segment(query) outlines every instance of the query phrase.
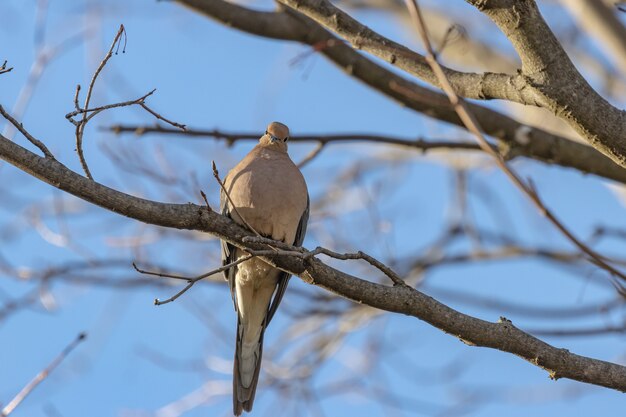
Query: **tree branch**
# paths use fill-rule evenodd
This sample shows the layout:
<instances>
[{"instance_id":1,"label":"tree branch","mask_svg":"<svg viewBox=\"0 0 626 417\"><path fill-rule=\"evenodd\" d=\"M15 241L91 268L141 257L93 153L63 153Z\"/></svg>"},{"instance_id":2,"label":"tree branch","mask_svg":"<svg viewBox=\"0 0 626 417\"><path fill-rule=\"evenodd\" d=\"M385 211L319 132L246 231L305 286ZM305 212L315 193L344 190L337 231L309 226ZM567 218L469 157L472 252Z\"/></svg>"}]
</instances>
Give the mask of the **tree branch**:
<instances>
[{"instance_id":1,"label":"tree branch","mask_svg":"<svg viewBox=\"0 0 626 417\"><path fill-rule=\"evenodd\" d=\"M80 333L70 344L66 346L56 358L44 369L40 372L25 386L22 389L0 412L0 417L4 417L9 416L22 401L42 382L46 379L49 375L71 352L78 344L85 340L86 336L86 333Z\"/></svg>"},{"instance_id":2,"label":"tree branch","mask_svg":"<svg viewBox=\"0 0 626 417\"><path fill-rule=\"evenodd\" d=\"M89 106L95 83L99 75L113 54L113 50L121 42L122 35L124 35L126 40L126 34L124 26L121 25L107 53L94 73L87 90L86 97L84 102L83 109L89 109ZM85 127L89 120L87 119L88 113L83 110L81 122L74 123L76 127L75 131L76 141L76 151L83 170L88 178L93 179L84 155L82 144ZM77 84L74 101L76 110L78 111L82 110L78 104L79 94L81 87ZM80 112L76 114L81 114Z\"/></svg>"},{"instance_id":3,"label":"tree branch","mask_svg":"<svg viewBox=\"0 0 626 417\"><path fill-rule=\"evenodd\" d=\"M512 0L466 0L487 13L511 40L522 60L522 73L517 75L487 73L483 74L464 73L444 67L442 69L457 93L463 97L480 99L497 98L546 108L565 121L593 146L622 166L626 167L626 126L626 115L619 109L612 106L591 87L575 68L541 16L533 0L516 1ZM327 0L277 0L282 3L308 16L348 41L356 48L365 50L436 86L441 86L432 72L428 70L425 58L403 46L383 37L355 20Z\"/></svg>"},{"instance_id":4,"label":"tree branch","mask_svg":"<svg viewBox=\"0 0 626 417\"><path fill-rule=\"evenodd\" d=\"M508 166L506 162L498 152L493 150L483 134L482 130L474 116L468 109L466 104L457 94L447 78L443 69L437 60L429 39L424 21L417 0L405 0L417 27L418 32L426 50L426 57L427 61L440 81L442 87L459 116L467 128L472 133L483 150L493 157L496 164L509 178L530 200L544 217L572 243L588 256L592 262L609 272L614 276L626 281L626 275L618 269L606 261L604 257L592 249L575 236L571 230L563 224L553 212L546 207L533 185L531 181L525 181ZM614 283L620 294L625 294L624 287L620 284Z\"/></svg>"},{"instance_id":5,"label":"tree branch","mask_svg":"<svg viewBox=\"0 0 626 417\"><path fill-rule=\"evenodd\" d=\"M265 12L255 11L221 0L177 0L178 3L185 5L200 13L243 31L265 37L299 42L311 46L354 77L405 106L433 118L464 127L452 108L444 94L437 93L405 79L368 59L332 35L310 19L295 12L280 11L276 12ZM626 184L626 171L592 148L552 134L540 129L522 124L511 118L493 110L471 103L467 103L470 109L480 123L486 133L504 142L506 157L519 154L548 163L574 168L585 173L591 173L621 182ZM413 93L408 98L406 91Z\"/></svg>"},{"instance_id":6,"label":"tree branch","mask_svg":"<svg viewBox=\"0 0 626 417\"><path fill-rule=\"evenodd\" d=\"M8 73L9 72L13 70L13 67L8 67L7 69L7 61L6 59L0 67L0 74Z\"/></svg>"},{"instance_id":7,"label":"tree branch","mask_svg":"<svg viewBox=\"0 0 626 417\"><path fill-rule=\"evenodd\" d=\"M41 150L45 157L54 159L53 155L45 145L40 141L34 137L25 129L24 129L22 124L15 119L7 112L5 110L1 104L0 106L0 114L8 121L30 142Z\"/></svg>"},{"instance_id":8,"label":"tree branch","mask_svg":"<svg viewBox=\"0 0 626 417\"><path fill-rule=\"evenodd\" d=\"M439 81L429 66L424 56L379 34L359 22L327 0L277 0L281 3L309 17L349 42L354 48L368 52L436 87L440 87ZM532 97L526 97L517 90L516 75L491 73L473 73L463 72L443 67L444 72L459 94L467 98L482 99L500 98L527 104Z\"/></svg>"},{"instance_id":9,"label":"tree branch","mask_svg":"<svg viewBox=\"0 0 626 417\"><path fill-rule=\"evenodd\" d=\"M386 311L413 316L457 337L469 345L488 347L515 354L548 371L553 379L566 378L602 386L626 392L626 367L608 362L576 355L564 349L556 348L516 328L510 321L503 319L496 323L484 321L461 313L408 286L398 285L393 287L370 282L330 267L314 257L285 256L278 252L266 251L263 260L304 280L353 301L365 304ZM255 236L229 219L203 207L192 204L166 204L135 197L110 188L75 173L56 160L40 157L0 135L0 158L47 183L87 201L117 213L143 222L166 227L204 231L243 249L257 251L267 249L267 245L244 240ZM297 255L302 253L302 249L286 246ZM278 242L282 249L285 245Z\"/></svg>"},{"instance_id":10,"label":"tree branch","mask_svg":"<svg viewBox=\"0 0 626 417\"><path fill-rule=\"evenodd\" d=\"M345 134L328 134L290 135L289 143L300 142L298 143L315 142L324 145L332 143L353 143L370 142L378 144L391 145L416 149L423 152L440 149L447 150L463 150L480 151L480 147L476 143L458 141L454 142L443 140L427 140L420 138L411 139L394 136L359 133L349 133ZM105 129L117 134L132 133L138 136L142 136L147 134L176 135L195 138L212 138L225 141L230 146L239 141L257 141L263 132L232 132L214 129L210 130L198 129L189 129L183 131L159 125L114 125Z\"/></svg>"},{"instance_id":11,"label":"tree branch","mask_svg":"<svg viewBox=\"0 0 626 417\"><path fill-rule=\"evenodd\" d=\"M520 86L520 91L527 90L536 97L537 104L550 110L558 117L564 120L594 147L621 166L626 168L626 112L611 105L592 88L577 70L541 15L534 0L465 0L491 18L512 43L522 62L521 76L525 79Z\"/></svg>"}]
</instances>

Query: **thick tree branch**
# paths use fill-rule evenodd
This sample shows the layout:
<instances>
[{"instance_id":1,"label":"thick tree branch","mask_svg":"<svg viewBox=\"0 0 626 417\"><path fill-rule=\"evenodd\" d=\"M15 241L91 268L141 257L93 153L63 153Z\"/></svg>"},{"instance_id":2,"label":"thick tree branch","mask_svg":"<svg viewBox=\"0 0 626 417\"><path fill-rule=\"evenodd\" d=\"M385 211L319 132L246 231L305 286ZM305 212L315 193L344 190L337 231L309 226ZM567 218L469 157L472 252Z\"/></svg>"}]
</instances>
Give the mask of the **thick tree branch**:
<instances>
[{"instance_id":1,"label":"thick tree branch","mask_svg":"<svg viewBox=\"0 0 626 417\"><path fill-rule=\"evenodd\" d=\"M547 208L539 196L532 183L524 180L514 171L510 168L500 154L493 149L483 134L482 130L473 114L469 112L466 104L457 94L447 78L443 69L438 62L428 36L426 27L417 0L405 0L408 6L426 50L426 59L439 79L443 89L454 106L455 110L468 129L473 134L483 150L494 158L495 163L509 178L530 200L544 217L556 228L573 244L590 257L590 261L609 272L614 276L626 281L626 275L621 271L606 261L604 257L588 246L572 233L551 210ZM623 286L615 284L619 292L623 295Z\"/></svg>"},{"instance_id":2,"label":"thick tree branch","mask_svg":"<svg viewBox=\"0 0 626 417\"><path fill-rule=\"evenodd\" d=\"M445 95L430 90L399 76L368 59L333 36L312 20L293 12L282 11L274 12L263 12L250 10L223 0L176 0L196 11L230 26L249 33L272 38L298 42L310 45L348 73L374 89L401 103L407 107L431 117L463 127L462 123L450 105ZM512 153L508 157L519 154L545 162L573 168L586 173L591 173L621 182L626 184L626 171L592 148L533 127L522 124L511 118L495 111L469 102L469 108L478 120L486 133L503 141Z\"/></svg>"},{"instance_id":3,"label":"thick tree branch","mask_svg":"<svg viewBox=\"0 0 626 417\"><path fill-rule=\"evenodd\" d=\"M271 252L263 258L277 267L300 277L306 282L324 288L350 300L391 312L414 316L460 339L470 345L488 347L515 354L537 366L547 370L553 379L566 378L602 386L626 392L626 367L612 363L576 355L564 349L558 349L516 328L510 321L503 319L496 323L484 321L461 313L408 286L400 285L392 287L367 281L330 267L314 257L307 256L300 248L288 248L294 255L285 256L278 252ZM252 233L240 227L231 220L212 211L205 207L192 204L167 204L138 198L107 187L73 172L56 160L40 157L0 135L0 158L47 183L87 201L122 215L147 223L174 228L204 231L242 248L259 251L267 249L266 245L254 241Z\"/></svg>"},{"instance_id":4,"label":"thick tree branch","mask_svg":"<svg viewBox=\"0 0 626 417\"><path fill-rule=\"evenodd\" d=\"M428 65L424 56L379 34L359 22L327 0L277 0L307 16L349 42L354 48L368 52L427 82L432 85L439 87L439 82L431 69ZM466 98L483 99L500 98L527 104L533 100L533 96L525 97L517 88L517 75L490 73L467 73L443 67L445 73L457 92Z\"/></svg>"},{"instance_id":5,"label":"thick tree branch","mask_svg":"<svg viewBox=\"0 0 626 417\"><path fill-rule=\"evenodd\" d=\"M609 157L622 167L626 167L626 112L611 105L592 88L577 70L548 26L541 15L534 0L465 0L491 18L512 43L522 61L521 75L526 79L520 89L530 91L536 96L538 105L546 108L565 121L594 147Z\"/></svg>"},{"instance_id":6,"label":"thick tree branch","mask_svg":"<svg viewBox=\"0 0 626 417\"><path fill-rule=\"evenodd\" d=\"M444 72L457 93L467 98L498 98L547 108L565 121L593 146L626 168L626 113L612 106L591 87L575 68L541 16L533 0L518 1L514 0L466 0L484 10L511 40L522 60L522 73L518 75L494 74L490 73L480 74L463 73L443 67ZM358 49L363 49L436 86L440 85L429 69L423 56L378 34L355 20L327 0L278 0L282 3L308 16L348 41Z\"/></svg>"},{"instance_id":7,"label":"thick tree branch","mask_svg":"<svg viewBox=\"0 0 626 417\"><path fill-rule=\"evenodd\" d=\"M307 28L302 26L300 22L292 16L281 11L273 12L268 12L252 10L223 0L211 1L213 0L174 0L178 3L204 15L215 18L221 22L228 26L233 26L239 29L242 22L245 22L246 32L264 37L282 40L302 41L306 36Z\"/></svg>"}]
</instances>

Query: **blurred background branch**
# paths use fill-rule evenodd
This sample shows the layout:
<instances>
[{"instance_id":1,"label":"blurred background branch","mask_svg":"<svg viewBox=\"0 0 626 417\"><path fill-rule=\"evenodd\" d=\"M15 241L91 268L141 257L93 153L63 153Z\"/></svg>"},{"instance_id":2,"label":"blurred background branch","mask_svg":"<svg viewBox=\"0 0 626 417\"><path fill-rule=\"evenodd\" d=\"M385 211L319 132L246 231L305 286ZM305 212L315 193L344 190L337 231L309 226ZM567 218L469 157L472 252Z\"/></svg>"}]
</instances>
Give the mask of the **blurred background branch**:
<instances>
[{"instance_id":1,"label":"blurred background branch","mask_svg":"<svg viewBox=\"0 0 626 417\"><path fill-rule=\"evenodd\" d=\"M74 128L64 120L77 82L89 83L122 20L129 33L128 52L107 64L93 92L93 103L121 103L159 87L150 103L172 118L197 127L184 132L150 121L141 107L111 108L99 114L101 129L91 123L85 130L85 150L101 184L127 194L206 210L200 189L214 208L220 190L210 174L209 159L226 169L246 153L270 120L282 120L291 126L290 153L312 185L310 232L304 247L322 246L344 254L363 250L393 270L405 283L454 309L500 328L508 323L492 324L502 315L518 328L551 344L620 366L624 364L625 302L600 270L550 229L472 141L445 96L369 51L357 49L300 13L266 0L224 1L185 0L148 5L138 1L10 2L1 3L0 45L13 70L1 78L0 104L69 169L80 170L71 141ZM111 213L37 182L7 164L0 166L0 339L0 354L1 398L11 398L79 329L89 329L90 339L11 415L83 415L98 412L126 417L229 415L235 315L222 276L209 276L175 302L156 310L152 299L181 289L179 280L136 274L131 262L163 275L198 276L219 264L218 240L208 233L145 224ZM348 301L329 292L293 279L273 330L268 333L256 413L272 415L445 415L622 415L622 394L569 381L550 382L540 369L489 349L471 349L433 328L406 317ZM581 136L562 120L566 114L504 100L468 101L492 144L524 178L532 178L543 197L589 247L618 267L626 267L625 170L580 140ZM582 77L616 109L625 107L626 87L621 36L625 15L610 1L562 1L537 1L544 20ZM519 77L520 57L500 30L484 15L465 2L420 1L437 58L463 79ZM399 50L420 51L420 43L402 0L341 0L332 4ZM365 262L323 259L328 265L374 284L389 285L389 278ZM586 105L592 102L580 89L565 86ZM6 122L3 135L13 141L16 126ZM413 71L433 82L424 62ZM159 211L163 222L176 222L171 212ZM465 84L474 97L486 86ZM403 65L419 65L408 54Z\"/></svg>"}]
</instances>

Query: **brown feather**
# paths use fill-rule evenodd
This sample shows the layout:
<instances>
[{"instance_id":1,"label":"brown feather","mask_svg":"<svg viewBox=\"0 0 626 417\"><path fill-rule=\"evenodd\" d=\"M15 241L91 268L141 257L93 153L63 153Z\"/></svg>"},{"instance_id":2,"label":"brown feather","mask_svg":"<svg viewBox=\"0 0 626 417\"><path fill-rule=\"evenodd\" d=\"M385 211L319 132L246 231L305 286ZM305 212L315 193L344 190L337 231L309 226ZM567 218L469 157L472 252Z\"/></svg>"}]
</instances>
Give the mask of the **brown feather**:
<instances>
[{"instance_id":1,"label":"brown feather","mask_svg":"<svg viewBox=\"0 0 626 417\"><path fill-rule=\"evenodd\" d=\"M280 123L274 122L268 126L266 134L259 140L259 144L238 164L227 175L224 184L233 205L222 192L221 199L222 214L227 215L241 225L248 225L261 235L292 244L301 245L305 235L309 208L308 192L304 178L287 153L288 127ZM260 371L264 330L274 314L284 294L290 275L274 268L256 257L224 272L229 282L237 316L237 329L233 376L233 410L236 416L252 409ZM222 246L222 258L225 265L247 254L223 241Z\"/></svg>"}]
</instances>

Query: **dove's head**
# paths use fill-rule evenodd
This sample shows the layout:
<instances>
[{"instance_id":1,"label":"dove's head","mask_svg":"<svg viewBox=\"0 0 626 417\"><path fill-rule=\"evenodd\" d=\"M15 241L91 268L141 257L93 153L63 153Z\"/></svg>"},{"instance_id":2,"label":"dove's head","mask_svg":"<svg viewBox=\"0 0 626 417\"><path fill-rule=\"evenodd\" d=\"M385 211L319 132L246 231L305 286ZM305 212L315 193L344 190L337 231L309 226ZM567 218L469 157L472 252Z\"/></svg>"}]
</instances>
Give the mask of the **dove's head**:
<instances>
[{"instance_id":1,"label":"dove's head","mask_svg":"<svg viewBox=\"0 0 626 417\"><path fill-rule=\"evenodd\" d=\"M268 126L264 134L259 141L262 146L271 148L285 152L287 151L287 142L289 138L289 128L285 125L279 122L271 122Z\"/></svg>"}]
</instances>

